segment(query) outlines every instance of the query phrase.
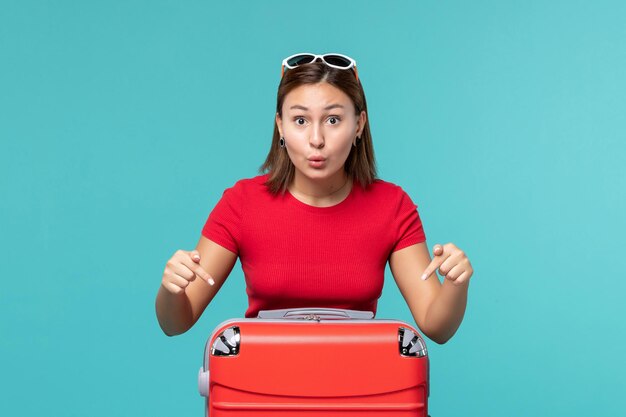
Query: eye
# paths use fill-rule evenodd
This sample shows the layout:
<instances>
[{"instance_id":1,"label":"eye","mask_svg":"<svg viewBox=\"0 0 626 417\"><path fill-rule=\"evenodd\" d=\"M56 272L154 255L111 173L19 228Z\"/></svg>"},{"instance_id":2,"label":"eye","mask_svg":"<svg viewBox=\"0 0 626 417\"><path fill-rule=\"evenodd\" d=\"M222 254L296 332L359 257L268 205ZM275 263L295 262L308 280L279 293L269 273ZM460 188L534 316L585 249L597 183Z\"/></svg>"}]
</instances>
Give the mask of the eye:
<instances>
[{"instance_id":1,"label":"eye","mask_svg":"<svg viewBox=\"0 0 626 417\"><path fill-rule=\"evenodd\" d=\"M328 118L328 120L329 124L334 125L339 123L340 119L340 118L336 116L332 116Z\"/></svg>"},{"instance_id":2,"label":"eye","mask_svg":"<svg viewBox=\"0 0 626 417\"><path fill-rule=\"evenodd\" d=\"M295 125L303 126L306 122L304 118L302 117L297 117L293 119L295 120L293 121L297 124Z\"/></svg>"}]
</instances>

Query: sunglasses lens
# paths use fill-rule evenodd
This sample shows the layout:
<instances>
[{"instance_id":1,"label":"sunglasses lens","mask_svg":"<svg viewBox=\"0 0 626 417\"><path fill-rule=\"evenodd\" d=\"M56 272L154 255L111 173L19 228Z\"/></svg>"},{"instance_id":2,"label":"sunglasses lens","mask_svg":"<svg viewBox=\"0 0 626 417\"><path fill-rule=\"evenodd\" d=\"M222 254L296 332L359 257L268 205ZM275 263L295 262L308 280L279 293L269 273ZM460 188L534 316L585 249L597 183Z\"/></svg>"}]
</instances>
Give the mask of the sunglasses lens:
<instances>
[{"instance_id":1,"label":"sunglasses lens","mask_svg":"<svg viewBox=\"0 0 626 417\"><path fill-rule=\"evenodd\" d=\"M337 55L325 55L324 58L327 63L334 66L342 68L349 68L351 64L351 61L341 56Z\"/></svg>"},{"instance_id":2,"label":"sunglasses lens","mask_svg":"<svg viewBox=\"0 0 626 417\"><path fill-rule=\"evenodd\" d=\"M287 61L287 63L290 67L294 67L310 63L314 61L315 57L316 56L308 54L304 54L302 55L298 55L291 58Z\"/></svg>"}]
</instances>

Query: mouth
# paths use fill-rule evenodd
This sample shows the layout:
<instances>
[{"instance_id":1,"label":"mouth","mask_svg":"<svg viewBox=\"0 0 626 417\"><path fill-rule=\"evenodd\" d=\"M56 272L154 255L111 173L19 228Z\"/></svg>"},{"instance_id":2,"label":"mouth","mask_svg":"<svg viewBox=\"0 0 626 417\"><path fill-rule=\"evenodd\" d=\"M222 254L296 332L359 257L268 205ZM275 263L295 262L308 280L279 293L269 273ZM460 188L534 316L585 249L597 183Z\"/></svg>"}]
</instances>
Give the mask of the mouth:
<instances>
[{"instance_id":1,"label":"mouth","mask_svg":"<svg viewBox=\"0 0 626 417\"><path fill-rule=\"evenodd\" d=\"M314 156L307 158L309 166L313 168L319 169L323 169L325 167L326 163L326 158L319 156Z\"/></svg>"}]
</instances>

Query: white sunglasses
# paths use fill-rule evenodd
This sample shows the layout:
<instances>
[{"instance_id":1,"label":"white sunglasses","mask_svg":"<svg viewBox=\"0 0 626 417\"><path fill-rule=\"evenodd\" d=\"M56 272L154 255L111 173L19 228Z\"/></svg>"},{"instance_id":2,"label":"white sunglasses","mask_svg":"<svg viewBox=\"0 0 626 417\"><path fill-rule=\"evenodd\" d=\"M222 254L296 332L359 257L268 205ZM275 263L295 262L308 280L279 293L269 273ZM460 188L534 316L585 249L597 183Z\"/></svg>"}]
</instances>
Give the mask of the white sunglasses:
<instances>
[{"instance_id":1,"label":"white sunglasses","mask_svg":"<svg viewBox=\"0 0 626 417\"><path fill-rule=\"evenodd\" d=\"M358 73L356 67L356 61L353 59L345 55L335 53L331 53L320 55L309 53L299 53L285 58L282 63L281 74L281 79L284 74L285 68L292 69L302 65L312 63L318 60L333 68L345 70L352 68L358 81Z\"/></svg>"}]
</instances>

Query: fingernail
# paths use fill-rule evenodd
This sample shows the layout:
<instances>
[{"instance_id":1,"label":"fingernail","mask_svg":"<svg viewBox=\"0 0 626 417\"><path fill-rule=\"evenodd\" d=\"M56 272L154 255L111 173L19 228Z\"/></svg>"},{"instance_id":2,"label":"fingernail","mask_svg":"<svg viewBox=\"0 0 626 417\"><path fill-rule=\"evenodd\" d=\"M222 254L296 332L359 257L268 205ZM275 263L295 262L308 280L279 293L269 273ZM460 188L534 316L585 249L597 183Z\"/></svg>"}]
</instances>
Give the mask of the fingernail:
<instances>
[{"instance_id":1,"label":"fingernail","mask_svg":"<svg viewBox=\"0 0 626 417\"><path fill-rule=\"evenodd\" d=\"M193 256L194 260L198 261L200 259L198 255L195 255Z\"/></svg>"},{"instance_id":2,"label":"fingernail","mask_svg":"<svg viewBox=\"0 0 626 417\"><path fill-rule=\"evenodd\" d=\"M211 278L209 278L208 282L210 285L214 285L215 283L213 279Z\"/></svg>"},{"instance_id":3,"label":"fingernail","mask_svg":"<svg viewBox=\"0 0 626 417\"><path fill-rule=\"evenodd\" d=\"M426 280L428 277L428 275L427 274L423 274L421 277L422 280Z\"/></svg>"}]
</instances>

